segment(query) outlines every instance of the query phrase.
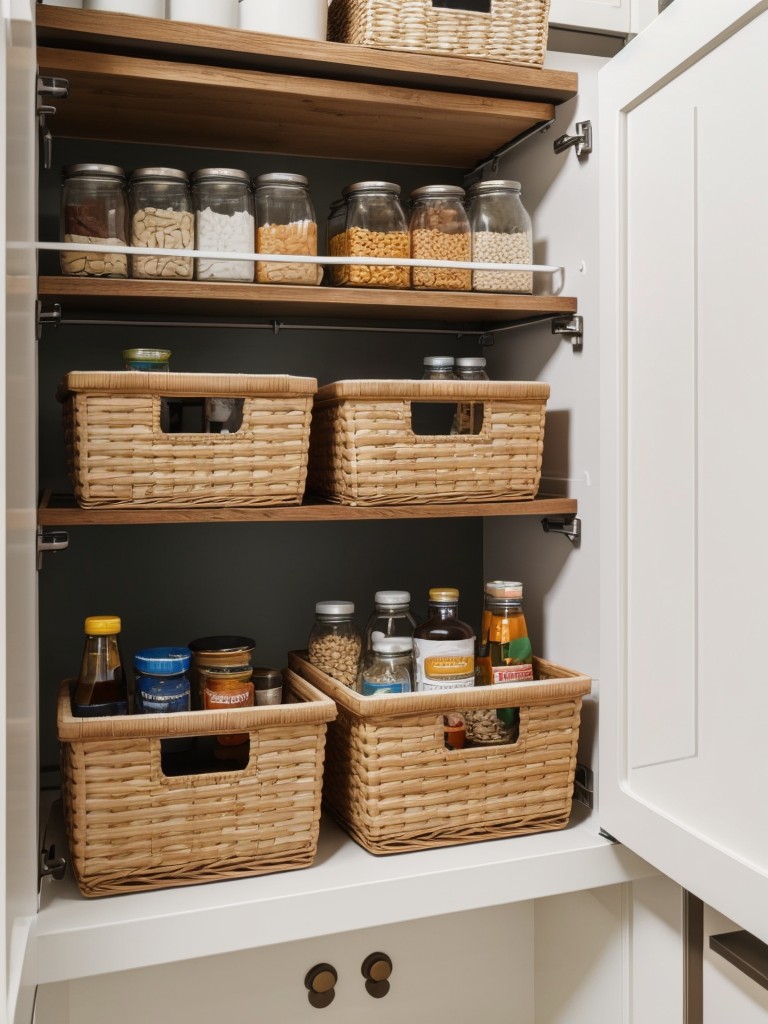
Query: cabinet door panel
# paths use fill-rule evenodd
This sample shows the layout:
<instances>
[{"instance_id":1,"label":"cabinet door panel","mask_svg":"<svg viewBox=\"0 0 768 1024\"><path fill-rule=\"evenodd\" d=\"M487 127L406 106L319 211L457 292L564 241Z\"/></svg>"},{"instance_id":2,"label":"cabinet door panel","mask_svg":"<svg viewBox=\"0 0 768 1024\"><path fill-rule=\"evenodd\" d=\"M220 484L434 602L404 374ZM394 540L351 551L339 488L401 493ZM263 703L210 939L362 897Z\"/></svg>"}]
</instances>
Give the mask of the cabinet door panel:
<instances>
[{"instance_id":1,"label":"cabinet door panel","mask_svg":"<svg viewBox=\"0 0 768 1024\"><path fill-rule=\"evenodd\" d=\"M630 0L551 0L549 16L549 20L552 25L626 34L630 28Z\"/></svg>"},{"instance_id":2,"label":"cabinet door panel","mask_svg":"<svg viewBox=\"0 0 768 1024\"><path fill-rule=\"evenodd\" d=\"M768 156L768 139L754 128L754 97L767 93L768 3L678 0L601 74L604 297L602 345L603 463L602 549L601 824L676 881L765 939L768 925L758 908L768 905L768 832L763 811L768 775L762 733L768 710L768 692L760 666L766 615L765 572L768 567L768 537L749 528L752 508L760 511L768 498L768 468L761 452L765 430L762 392L768 369L765 346L753 323L752 301L765 289L768 219L761 176Z\"/></svg>"}]
</instances>

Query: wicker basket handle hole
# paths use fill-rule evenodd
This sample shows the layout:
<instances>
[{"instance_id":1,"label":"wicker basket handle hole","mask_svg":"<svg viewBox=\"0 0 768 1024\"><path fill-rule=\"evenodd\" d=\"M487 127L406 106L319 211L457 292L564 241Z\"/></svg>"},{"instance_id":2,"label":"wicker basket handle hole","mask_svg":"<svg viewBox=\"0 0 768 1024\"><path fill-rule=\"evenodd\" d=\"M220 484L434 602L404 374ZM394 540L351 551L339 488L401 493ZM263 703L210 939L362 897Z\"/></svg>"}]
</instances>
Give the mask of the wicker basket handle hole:
<instances>
[{"instance_id":1,"label":"wicker basket handle hole","mask_svg":"<svg viewBox=\"0 0 768 1024\"><path fill-rule=\"evenodd\" d=\"M164 739L160 740L160 765L162 773L166 778L174 778L182 776L200 776L247 770L250 759L250 744L248 734L232 734L221 737L210 735Z\"/></svg>"},{"instance_id":2,"label":"wicker basket handle hole","mask_svg":"<svg viewBox=\"0 0 768 1024\"><path fill-rule=\"evenodd\" d=\"M410 402L411 432L417 436L447 436L459 434L469 434L476 435L482 433L484 415L484 406L482 402Z\"/></svg>"},{"instance_id":3,"label":"wicker basket handle hole","mask_svg":"<svg viewBox=\"0 0 768 1024\"><path fill-rule=\"evenodd\" d=\"M444 743L447 750L494 746L513 746L520 741L520 708L479 708L446 713L443 717Z\"/></svg>"},{"instance_id":4,"label":"wicker basket handle hole","mask_svg":"<svg viewBox=\"0 0 768 1024\"><path fill-rule=\"evenodd\" d=\"M436 8L443 8L480 13L491 13L492 0L431 0L432 6Z\"/></svg>"},{"instance_id":5,"label":"wicker basket handle hole","mask_svg":"<svg viewBox=\"0 0 768 1024\"><path fill-rule=\"evenodd\" d=\"M243 422L244 399L223 396L201 397L189 397L169 396L160 398L160 430L164 433L175 434L214 433L235 434L241 429Z\"/></svg>"}]
</instances>

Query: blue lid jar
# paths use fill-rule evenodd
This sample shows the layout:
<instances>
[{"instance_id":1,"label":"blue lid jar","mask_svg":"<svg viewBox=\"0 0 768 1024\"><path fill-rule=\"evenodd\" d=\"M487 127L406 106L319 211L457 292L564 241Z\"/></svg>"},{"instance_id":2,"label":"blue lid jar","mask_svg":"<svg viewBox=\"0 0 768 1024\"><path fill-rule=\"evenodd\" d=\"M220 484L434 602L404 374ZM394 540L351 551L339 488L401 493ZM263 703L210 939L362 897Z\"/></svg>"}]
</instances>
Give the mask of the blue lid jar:
<instances>
[{"instance_id":1,"label":"blue lid jar","mask_svg":"<svg viewBox=\"0 0 768 1024\"><path fill-rule=\"evenodd\" d=\"M136 677L135 709L137 713L170 713L190 710L190 683L188 673L191 660L191 653L187 647L158 647L143 649L135 654L133 661Z\"/></svg>"}]
</instances>

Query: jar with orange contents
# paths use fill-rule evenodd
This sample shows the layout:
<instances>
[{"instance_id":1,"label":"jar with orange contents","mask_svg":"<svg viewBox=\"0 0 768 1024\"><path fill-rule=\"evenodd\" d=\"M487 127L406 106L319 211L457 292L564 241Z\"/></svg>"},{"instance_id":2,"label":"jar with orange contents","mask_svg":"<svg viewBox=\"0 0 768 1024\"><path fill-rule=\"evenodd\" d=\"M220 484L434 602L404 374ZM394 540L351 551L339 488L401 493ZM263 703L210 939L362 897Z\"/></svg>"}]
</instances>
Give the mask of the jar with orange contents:
<instances>
[{"instance_id":1,"label":"jar with orange contents","mask_svg":"<svg viewBox=\"0 0 768 1024\"><path fill-rule=\"evenodd\" d=\"M254 687L251 680L252 667L241 671L232 671L218 674L212 673L206 675L204 693L204 710L223 710L230 711L235 709L254 706ZM239 758L249 738L248 733L227 733L217 735L214 750L215 756L222 758Z\"/></svg>"}]
</instances>

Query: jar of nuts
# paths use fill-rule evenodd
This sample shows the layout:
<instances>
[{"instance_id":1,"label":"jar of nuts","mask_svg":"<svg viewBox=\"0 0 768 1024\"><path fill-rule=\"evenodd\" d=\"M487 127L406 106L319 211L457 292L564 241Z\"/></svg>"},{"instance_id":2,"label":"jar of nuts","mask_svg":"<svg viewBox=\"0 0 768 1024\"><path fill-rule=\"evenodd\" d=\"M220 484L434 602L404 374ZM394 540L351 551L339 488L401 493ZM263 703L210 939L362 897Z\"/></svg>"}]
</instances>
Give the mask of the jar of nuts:
<instances>
[{"instance_id":1,"label":"jar of nuts","mask_svg":"<svg viewBox=\"0 0 768 1024\"><path fill-rule=\"evenodd\" d=\"M353 619L355 608L353 601L323 601L317 603L315 608L316 618L308 640L308 658L311 663L335 679L353 688L356 684L362 645L362 636Z\"/></svg>"},{"instance_id":2,"label":"jar of nuts","mask_svg":"<svg viewBox=\"0 0 768 1024\"><path fill-rule=\"evenodd\" d=\"M412 258L469 262L471 253L469 220L463 205L465 193L461 187L448 185L433 185L419 188L411 192L410 237ZM412 286L416 289L457 290L471 290L471 271L463 269L412 267Z\"/></svg>"},{"instance_id":3,"label":"jar of nuts","mask_svg":"<svg viewBox=\"0 0 768 1024\"><path fill-rule=\"evenodd\" d=\"M520 182L504 180L492 180L474 184L469 191L469 216L472 234L472 262L483 263L531 264L532 260L532 231L531 220L522 203ZM531 271L497 270L474 270L472 274L472 288L476 291L523 293L532 293L533 276Z\"/></svg>"},{"instance_id":4,"label":"jar of nuts","mask_svg":"<svg viewBox=\"0 0 768 1024\"><path fill-rule=\"evenodd\" d=\"M316 217L309 191L307 178L302 175L287 173L267 173L259 176L254 183L257 227L257 253L269 254L317 256L317 228ZM322 278L322 267L312 263L259 262L255 265L257 283L280 284L318 285Z\"/></svg>"},{"instance_id":5,"label":"jar of nuts","mask_svg":"<svg viewBox=\"0 0 768 1024\"><path fill-rule=\"evenodd\" d=\"M171 168L151 167L134 170L129 181L129 197L131 220L131 245L137 247L190 250L194 248L194 223L188 177L184 171ZM131 259L131 276L136 278L193 279L193 261L191 257L180 256L134 255Z\"/></svg>"},{"instance_id":6,"label":"jar of nuts","mask_svg":"<svg viewBox=\"0 0 768 1024\"><path fill-rule=\"evenodd\" d=\"M349 185L342 191L347 203L346 225L343 240L344 255L352 257L410 258L410 241L405 214L400 202L400 185L382 181L365 181ZM410 283L409 267L403 266L359 265L348 265L345 284L365 287L408 288Z\"/></svg>"},{"instance_id":7,"label":"jar of nuts","mask_svg":"<svg viewBox=\"0 0 768 1024\"><path fill-rule=\"evenodd\" d=\"M87 163L65 166L63 172L61 227L61 241L70 243L126 246L127 240L127 204L125 190L125 174L122 168L114 165ZM60 255L61 274L72 276L128 277L128 259L125 253L90 252L86 250L72 251L63 250Z\"/></svg>"}]
</instances>

